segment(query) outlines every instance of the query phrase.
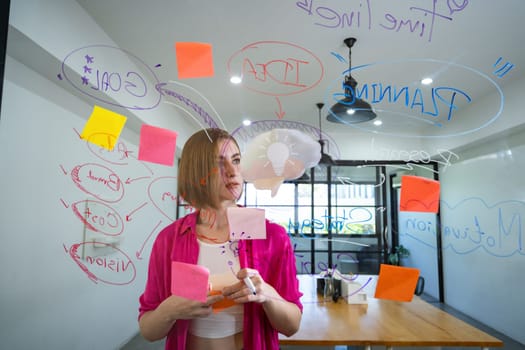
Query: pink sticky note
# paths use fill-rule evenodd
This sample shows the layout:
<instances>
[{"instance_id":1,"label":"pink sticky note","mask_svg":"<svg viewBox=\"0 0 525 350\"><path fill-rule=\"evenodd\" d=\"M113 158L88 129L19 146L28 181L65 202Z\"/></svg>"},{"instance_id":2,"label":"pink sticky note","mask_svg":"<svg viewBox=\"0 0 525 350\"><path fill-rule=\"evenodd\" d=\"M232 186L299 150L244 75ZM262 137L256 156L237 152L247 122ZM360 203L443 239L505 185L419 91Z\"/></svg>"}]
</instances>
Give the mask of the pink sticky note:
<instances>
[{"instance_id":1,"label":"pink sticky note","mask_svg":"<svg viewBox=\"0 0 525 350\"><path fill-rule=\"evenodd\" d=\"M386 299L400 301L411 301L414 295L419 275L419 270L415 268L395 266L393 265L381 264L374 298Z\"/></svg>"},{"instance_id":2,"label":"pink sticky note","mask_svg":"<svg viewBox=\"0 0 525 350\"><path fill-rule=\"evenodd\" d=\"M192 42L176 42L175 44L177 64L178 74L179 79L207 77L212 77L214 73L212 50L211 44Z\"/></svg>"},{"instance_id":3,"label":"pink sticky note","mask_svg":"<svg viewBox=\"0 0 525 350\"><path fill-rule=\"evenodd\" d=\"M138 158L140 160L171 166L173 165L176 146L177 133L174 131L149 125L143 124L140 131L140 140Z\"/></svg>"},{"instance_id":4,"label":"pink sticky note","mask_svg":"<svg viewBox=\"0 0 525 350\"><path fill-rule=\"evenodd\" d=\"M236 207L229 207L227 210L227 214L230 231L230 240L251 239L266 239L266 230L265 213L264 209Z\"/></svg>"},{"instance_id":5,"label":"pink sticky note","mask_svg":"<svg viewBox=\"0 0 525 350\"><path fill-rule=\"evenodd\" d=\"M404 175L401 180L400 207L400 211L426 212L437 213L439 208L440 184L438 181L418 176L408 176Z\"/></svg>"},{"instance_id":6,"label":"pink sticky note","mask_svg":"<svg viewBox=\"0 0 525 350\"><path fill-rule=\"evenodd\" d=\"M171 282L171 294L198 301L206 302L207 298L209 281L209 270L203 266L197 265L174 261L172 261Z\"/></svg>"}]
</instances>

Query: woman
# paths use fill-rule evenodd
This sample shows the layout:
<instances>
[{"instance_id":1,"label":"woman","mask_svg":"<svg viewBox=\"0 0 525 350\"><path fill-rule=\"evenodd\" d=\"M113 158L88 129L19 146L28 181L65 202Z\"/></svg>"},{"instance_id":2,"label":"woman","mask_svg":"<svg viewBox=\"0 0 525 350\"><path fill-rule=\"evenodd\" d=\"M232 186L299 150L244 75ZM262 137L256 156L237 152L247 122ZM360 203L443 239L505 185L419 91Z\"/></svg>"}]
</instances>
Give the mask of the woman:
<instances>
[{"instance_id":1,"label":"woman","mask_svg":"<svg viewBox=\"0 0 525 350\"><path fill-rule=\"evenodd\" d=\"M146 340L155 341L166 337L166 349L189 350L228 350L232 349L257 350L278 349L278 333L290 336L298 330L302 313L293 249L284 227L266 220L267 239L230 241L230 234L226 212L228 207L234 207L242 192L243 180L240 173L240 149L232 136L220 129L206 129L197 132L189 138L183 149L179 166L178 183L178 194L196 210L166 227L159 234L152 248L145 291L140 298L139 323L141 333ZM171 260L202 265L210 270L211 290L205 303L171 295ZM213 312L213 305L226 305L220 312ZM255 288L255 293L250 290L249 285L244 280L247 276Z\"/></svg>"}]
</instances>

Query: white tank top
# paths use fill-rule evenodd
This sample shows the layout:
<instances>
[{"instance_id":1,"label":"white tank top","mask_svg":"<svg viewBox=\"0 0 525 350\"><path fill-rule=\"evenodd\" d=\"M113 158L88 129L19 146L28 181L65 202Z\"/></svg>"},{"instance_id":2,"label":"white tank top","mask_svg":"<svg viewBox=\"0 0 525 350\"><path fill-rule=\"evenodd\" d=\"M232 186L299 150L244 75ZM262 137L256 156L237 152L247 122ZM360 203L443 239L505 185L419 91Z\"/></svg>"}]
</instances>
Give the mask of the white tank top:
<instances>
[{"instance_id":1,"label":"white tank top","mask_svg":"<svg viewBox=\"0 0 525 350\"><path fill-rule=\"evenodd\" d=\"M198 241L200 250L197 264L203 266L209 269L210 273L210 281L212 290L219 291L226 286L240 282L235 275L240 269L238 253L238 241L228 242L220 244L211 244ZM232 335L243 331L243 305L235 305L214 313L209 316L204 318L197 318L192 320L189 331L196 336L206 338L220 338Z\"/></svg>"}]
</instances>

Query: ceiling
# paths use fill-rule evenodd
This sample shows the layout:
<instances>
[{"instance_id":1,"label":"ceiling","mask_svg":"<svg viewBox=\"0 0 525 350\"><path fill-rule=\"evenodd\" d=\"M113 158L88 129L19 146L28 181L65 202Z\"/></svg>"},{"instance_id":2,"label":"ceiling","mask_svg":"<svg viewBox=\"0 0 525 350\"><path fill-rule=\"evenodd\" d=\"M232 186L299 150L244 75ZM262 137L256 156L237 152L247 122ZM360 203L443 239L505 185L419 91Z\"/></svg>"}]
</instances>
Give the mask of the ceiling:
<instances>
[{"instance_id":1,"label":"ceiling","mask_svg":"<svg viewBox=\"0 0 525 350\"><path fill-rule=\"evenodd\" d=\"M319 128L317 102L324 102L322 130L338 139L352 133L372 133L406 137L432 137L472 132L488 125L501 114L503 104L502 87L523 77L522 68L525 62L525 51L519 43L525 3L520 0L490 1L447 0L403 1L362 0L358 1L316 0L288 1L279 0L247 1L77 0L80 4L119 47L126 50L151 67L159 81L174 84L210 104L202 103L217 124L231 131L240 127L243 119L255 121L278 120L303 123ZM327 122L328 107L341 97L343 79L349 68L349 51L343 42L346 37L356 37L351 56L352 75L358 82L357 91L368 91L367 99L383 124L377 127L370 122L351 125ZM177 68L175 42L197 42L211 44L214 74L210 77L181 79ZM462 111L477 102L490 98L492 109L477 118L461 118ZM243 81L237 86L228 81L233 73L242 73ZM431 86L422 86L419 81L428 75L435 80Z\"/></svg>"}]
</instances>

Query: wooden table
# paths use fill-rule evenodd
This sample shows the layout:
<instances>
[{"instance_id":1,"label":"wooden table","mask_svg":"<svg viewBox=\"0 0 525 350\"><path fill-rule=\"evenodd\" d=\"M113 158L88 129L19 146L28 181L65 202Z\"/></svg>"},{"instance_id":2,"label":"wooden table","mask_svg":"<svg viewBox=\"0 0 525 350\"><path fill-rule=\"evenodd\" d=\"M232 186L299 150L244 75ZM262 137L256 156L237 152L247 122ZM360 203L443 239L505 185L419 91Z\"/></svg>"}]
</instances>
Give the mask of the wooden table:
<instances>
[{"instance_id":1,"label":"wooden table","mask_svg":"<svg viewBox=\"0 0 525 350\"><path fill-rule=\"evenodd\" d=\"M367 304L349 304L340 298L337 303L330 301L325 302L316 292L316 276L308 275L298 275L301 290L304 294L301 299L304 307L300 330L291 337L279 335L280 343L284 345L341 345L364 346L368 349L374 345L382 345L390 349L395 346L459 346L466 347L475 346L485 348L503 346L503 342L496 338L435 307L415 295L411 302L401 302L373 298L377 276L359 276L357 281L363 283L372 277L374 283L369 283L365 291L367 295Z\"/></svg>"}]
</instances>

